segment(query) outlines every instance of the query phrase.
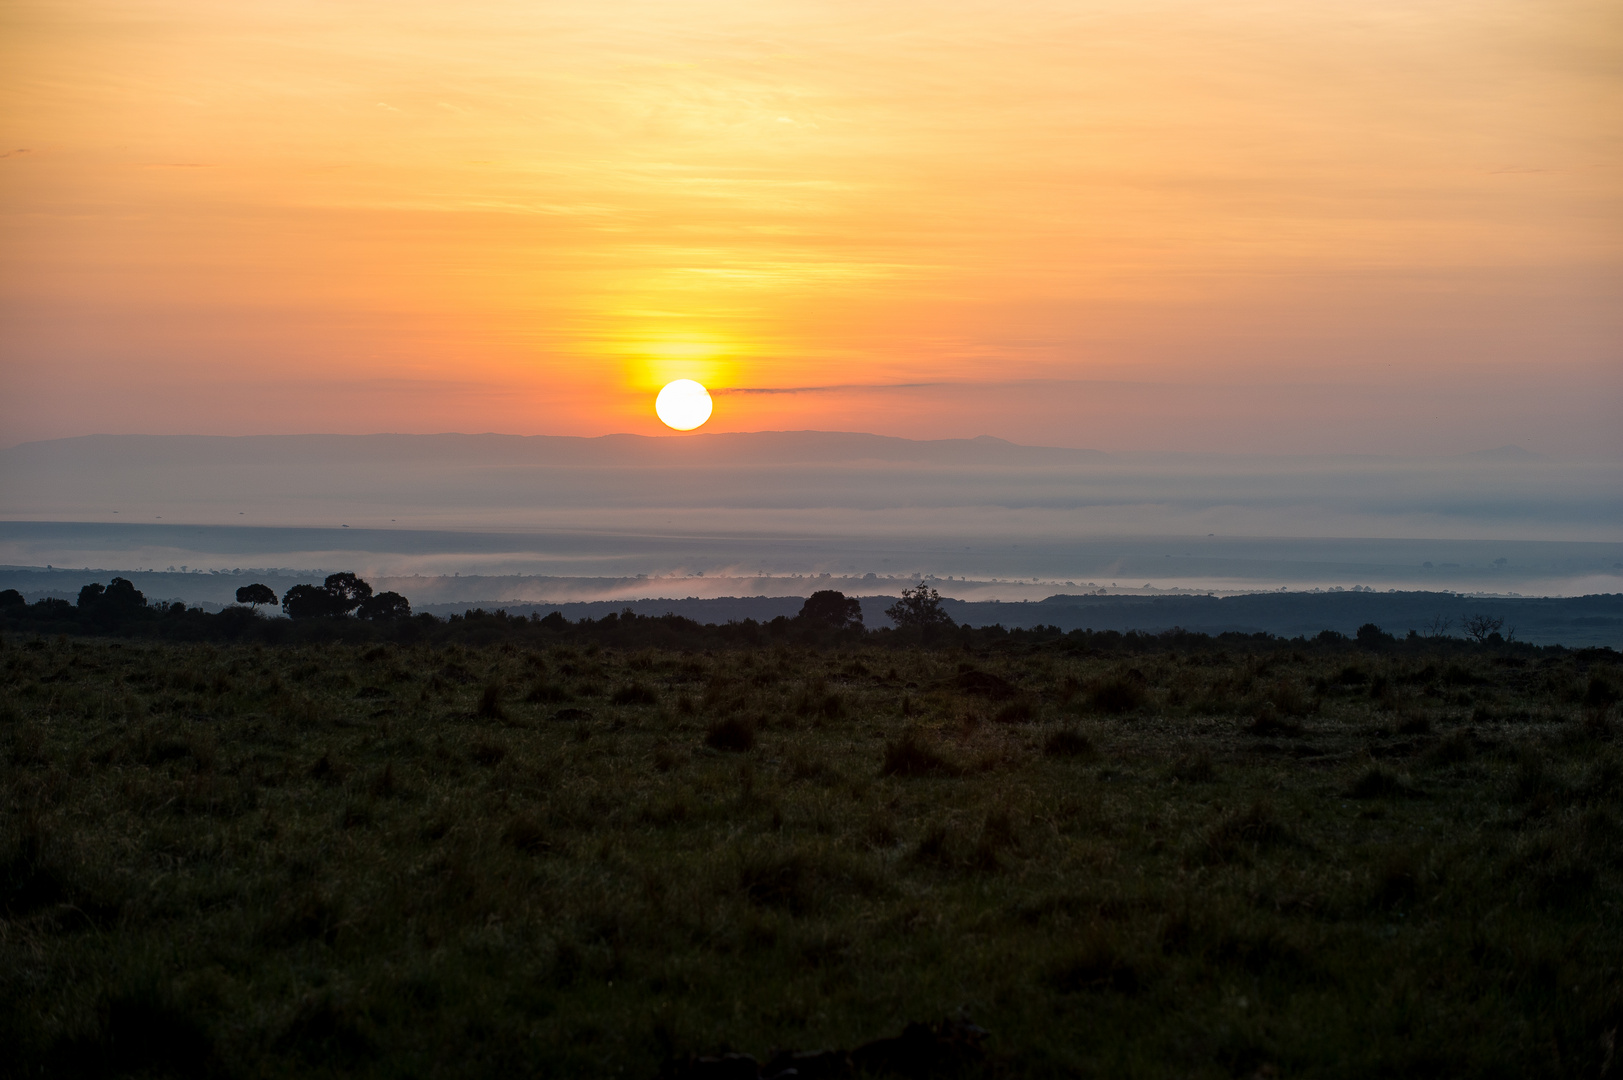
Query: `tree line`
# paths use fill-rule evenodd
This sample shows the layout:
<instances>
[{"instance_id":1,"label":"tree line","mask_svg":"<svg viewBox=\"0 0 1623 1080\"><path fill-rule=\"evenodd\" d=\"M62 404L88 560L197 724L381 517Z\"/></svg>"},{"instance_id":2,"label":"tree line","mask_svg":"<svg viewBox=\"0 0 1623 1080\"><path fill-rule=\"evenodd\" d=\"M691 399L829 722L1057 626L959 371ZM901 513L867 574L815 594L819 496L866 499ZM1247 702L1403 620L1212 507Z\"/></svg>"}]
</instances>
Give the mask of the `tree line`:
<instances>
[{"instance_id":1,"label":"tree line","mask_svg":"<svg viewBox=\"0 0 1623 1080\"><path fill-rule=\"evenodd\" d=\"M410 618L411 610L408 599L394 590L375 594L371 585L350 571L329 575L321 585L301 584L291 587L279 601L273 589L259 582L236 589L236 602L254 612L264 605L279 603L283 612L293 619L340 618L352 616L374 622ZM46 598L29 605L17 589L0 590L0 611L14 616L23 614L25 610L47 616L73 612L80 617L100 624L187 612L184 602L149 604L143 593L124 577L115 577L106 585L91 582L80 589L76 605L59 598Z\"/></svg>"},{"instance_id":2,"label":"tree line","mask_svg":"<svg viewBox=\"0 0 1623 1080\"><path fill-rule=\"evenodd\" d=\"M1022 629L954 624L935 589L923 584L907 590L885 612L895 627L866 628L859 600L830 589L808 596L797 616L706 625L675 614L640 616L630 610L571 622L558 612L525 616L477 609L445 617L412 613L408 599L395 592L374 593L370 585L352 573L338 573L319 584L294 585L279 599L269 587L258 583L237 590L238 604L213 614L178 603L151 603L125 578L84 586L77 605L56 597L30 603L15 589L0 591L0 630L149 637L178 641L260 641L268 644L376 642L535 646L564 641L623 648L752 648L776 643L836 647L861 645L966 649L1053 648L1068 652L1130 655L1163 650L1264 652L1278 648L1331 652L1468 653L1482 648L1512 657L1567 653L1616 657L1614 650L1535 646L1503 637L1488 627L1475 628L1469 639L1413 633L1401 639L1369 623L1350 636L1329 629L1311 637L1285 638L1266 633L1166 631L1064 630L1050 625ZM289 619L265 619L257 609L278 603Z\"/></svg>"}]
</instances>

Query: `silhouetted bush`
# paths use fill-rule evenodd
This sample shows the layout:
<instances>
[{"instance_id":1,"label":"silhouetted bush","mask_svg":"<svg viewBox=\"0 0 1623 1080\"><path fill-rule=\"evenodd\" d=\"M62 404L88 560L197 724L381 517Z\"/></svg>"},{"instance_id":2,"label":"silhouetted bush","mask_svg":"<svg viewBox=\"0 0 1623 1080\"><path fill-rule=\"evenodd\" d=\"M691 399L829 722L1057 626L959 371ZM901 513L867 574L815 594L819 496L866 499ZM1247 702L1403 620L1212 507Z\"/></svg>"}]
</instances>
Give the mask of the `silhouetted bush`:
<instances>
[{"instance_id":1,"label":"silhouetted bush","mask_svg":"<svg viewBox=\"0 0 1623 1080\"><path fill-rule=\"evenodd\" d=\"M1500 636L1498 632L1504 626L1504 618L1478 613L1467 617L1464 621L1463 627L1468 638L1480 644L1484 644Z\"/></svg>"},{"instance_id":2,"label":"silhouetted bush","mask_svg":"<svg viewBox=\"0 0 1623 1080\"><path fill-rule=\"evenodd\" d=\"M937 590L922 583L911 589L904 588L899 600L885 609L885 614L900 628L912 628L949 627L954 625L952 619L941 606L941 599Z\"/></svg>"},{"instance_id":3,"label":"silhouetted bush","mask_svg":"<svg viewBox=\"0 0 1623 1080\"><path fill-rule=\"evenodd\" d=\"M495 719L506 719L506 713L501 704L501 687L496 683L490 683L483 689L476 713L480 717Z\"/></svg>"},{"instance_id":4,"label":"silhouetted bush","mask_svg":"<svg viewBox=\"0 0 1623 1080\"><path fill-rule=\"evenodd\" d=\"M1088 687L1086 701L1090 710L1108 714L1121 714L1138 710L1148 701L1148 680L1137 668L1096 681Z\"/></svg>"},{"instance_id":5,"label":"silhouetted bush","mask_svg":"<svg viewBox=\"0 0 1623 1080\"><path fill-rule=\"evenodd\" d=\"M1366 623L1359 627L1354 638L1359 646L1368 649L1376 649L1396 643L1393 634L1384 632L1380 627L1373 623Z\"/></svg>"},{"instance_id":6,"label":"silhouetted bush","mask_svg":"<svg viewBox=\"0 0 1623 1080\"><path fill-rule=\"evenodd\" d=\"M746 717L727 717L709 724L705 739L706 744L715 749L738 752L748 751L755 745L757 725L753 719Z\"/></svg>"},{"instance_id":7,"label":"silhouetted bush","mask_svg":"<svg viewBox=\"0 0 1623 1080\"><path fill-rule=\"evenodd\" d=\"M881 766L881 776L955 776L962 773L962 769L934 749L926 740L922 732L917 727L908 727L895 742L887 743Z\"/></svg>"},{"instance_id":8,"label":"silhouetted bush","mask_svg":"<svg viewBox=\"0 0 1623 1080\"><path fill-rule=\"evenodd\" d=\"M1073 729L1061 729L1049 735L1043 744L1043 753L1048 756L1057 757L1073 757L1088 758L1095 755L1095 749L1090 739L1080 731Z\"/></svg>"},{"instance_id":9,"label":"silhouetted bush","mask_svg":"<svg viewBox=\"0 0 1623 1080\"><path fill-rule=\"evenodd\" d=\"M841 592L834 590L820 590L808 597L797 616L802 622L834 630L863 627L863 616L860 602L854 598L848 598Z\"/></svg>"}]
</instances>

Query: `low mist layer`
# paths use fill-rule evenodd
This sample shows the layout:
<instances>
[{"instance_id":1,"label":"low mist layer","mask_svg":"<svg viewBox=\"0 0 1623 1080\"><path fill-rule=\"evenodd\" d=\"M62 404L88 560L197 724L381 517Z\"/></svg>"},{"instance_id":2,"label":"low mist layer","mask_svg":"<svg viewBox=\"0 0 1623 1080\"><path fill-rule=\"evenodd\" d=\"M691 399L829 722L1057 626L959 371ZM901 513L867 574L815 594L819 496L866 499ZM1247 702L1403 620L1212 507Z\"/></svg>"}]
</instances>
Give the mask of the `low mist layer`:
<instances>
[{"instance_id":1,"label":"low mist layer","mask_svg":"<svg viewBox=\"0 0 1623 1080\"><path fill-rule=\"evenodd\" d=\"M445 578L402 590L425 602L601 600L668 596L805 595L825 573L871 593L877 580L935 576L958 599L1039 599L1059 591L1399 588L1571 595L1623 589L1623 469L1614 463L1555 461L1510 448L1453 458L1259 458L1129 455L1017 445L989 438L924 442L849 433L773 432L676 438L463 436L90 437L29 444L0 452L0 564L155 572L352 569L377 577ZM191 577L149 585L159 594L213 601Z\"/></svg>"}]
</instances>

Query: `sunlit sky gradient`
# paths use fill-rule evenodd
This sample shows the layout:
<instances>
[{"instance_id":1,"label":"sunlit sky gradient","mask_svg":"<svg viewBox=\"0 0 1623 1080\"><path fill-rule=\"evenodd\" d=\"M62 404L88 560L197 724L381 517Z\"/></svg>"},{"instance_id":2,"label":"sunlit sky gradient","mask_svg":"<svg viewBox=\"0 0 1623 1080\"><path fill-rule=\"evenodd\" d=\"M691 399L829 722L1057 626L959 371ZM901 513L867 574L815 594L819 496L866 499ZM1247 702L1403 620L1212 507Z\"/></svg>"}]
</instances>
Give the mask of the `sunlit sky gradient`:
<instances>
[{"instance_id":1,"label":"sunlit sky gradient","mask_svg":"<svg viewBox=\"0 0 1623 1080\"><path fill-rule=\"evenodd\" d=\"M695 377L716 392L710 431L815 428L1125 449L1454 453L1514 442L1543 453L1616 456L1623 447L1623 9L1615 0L889 2L695 0L487 3L11 1L0 10L0 307L0 433L5 443L94 432L498 431L553 434L662 433L651 403L663 381Z\"/></svg>"}]
</instances>

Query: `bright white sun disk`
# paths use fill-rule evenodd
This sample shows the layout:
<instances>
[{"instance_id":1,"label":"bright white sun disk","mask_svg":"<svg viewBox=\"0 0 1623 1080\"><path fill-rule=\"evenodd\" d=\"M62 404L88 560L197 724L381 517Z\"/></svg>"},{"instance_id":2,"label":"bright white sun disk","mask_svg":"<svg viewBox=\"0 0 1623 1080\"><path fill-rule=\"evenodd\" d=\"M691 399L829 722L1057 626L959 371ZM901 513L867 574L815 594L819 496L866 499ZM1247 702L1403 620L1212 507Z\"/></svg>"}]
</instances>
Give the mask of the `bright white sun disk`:
<instances>
[{"instance_id":1,"label":"bright white sun disk","mask_svg":"<svg viewBox=\"0 0 1623 1080\"><path fill-rule=\"evenodd\" d=\"M713 408L712 400L705 387L696 381L680 378L668 384L658 394L655 404L655 411L662 422L673 429L685 431L700 427L710 418Z\"/></svg>"}]
</instances>

